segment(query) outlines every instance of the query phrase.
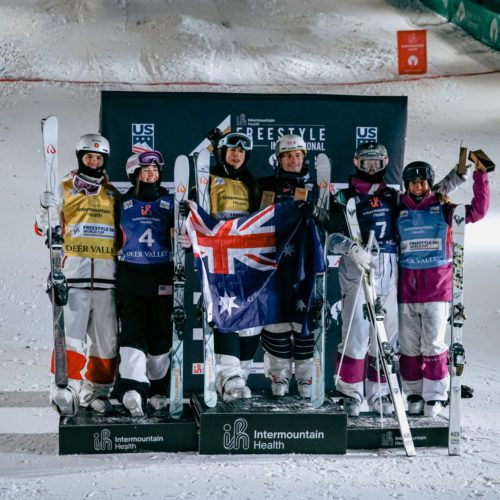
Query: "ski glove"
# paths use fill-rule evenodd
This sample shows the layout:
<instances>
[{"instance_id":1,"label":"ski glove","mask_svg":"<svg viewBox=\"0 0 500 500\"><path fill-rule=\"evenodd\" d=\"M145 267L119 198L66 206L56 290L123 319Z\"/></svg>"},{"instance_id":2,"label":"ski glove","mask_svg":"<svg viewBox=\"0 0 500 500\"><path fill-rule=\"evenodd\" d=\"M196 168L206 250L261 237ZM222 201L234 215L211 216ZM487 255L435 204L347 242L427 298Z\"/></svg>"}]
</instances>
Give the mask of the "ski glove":
<instances>
[{"instance_id":1,"label":"ski glove","mask_svg":"<svg viewBox=\"0 0 500 500\"><path fill-rule=\"evenodd\" d=\"M298 208L303 212L304 217L312 217L313 219L317 219L319 212L317 205L307 201L303 201L298 204Z\"/></svg>"},{"instance_id":2,"label":"ski glove","mask_svg":"<svg viewBox=\"0 0 500 500\"><path fill-rule=\"evenodd\" d=\"M179 213L182 217L186 218L188 217L190 213L190 209L189 204L186 200L182 200L179 204Z\"/></svg>"},{"instance_id":3,"label":"ski glove","mask_svg":"<svg viewBox=\"0 0 500 500\"><path fill-rule=\"evenodd\" d=\"M372 266L372 254L362 247L356 243L354 243L349 250L348 255L361 272L369 271Z\"/></svg>"},{"instance_id":4,"label":"ski glove","mask_svg":"<svg viewBox=\"0 0 500 500\"><path fill-rule=\"evenodd\" d=\"M55 195L51 192L49 191L45 191L41 194L40 199L40 204L43 209L52 208L56 206L57 204L57 199Z\"/></svg>"},{"instance_id":5,"label":"ski glove","mask_svg":"<svg viewBox=\"0 0 500 500\"><path fill-rule=\"evenodd\" d=\"M192 245L191 241L188 234L178 234L178 240L181 246L186 249L191 247Z\"/></svg>"},{"instance_id":6,"label":"ski glove","mask_svg":"<svg viewBox=\"0 0 500 500\"><path fill-rule=\"evenodd\" d=\"M206 136L212 144L213 145L217 146L218 143L223 136L224 134L220 129L216 128L215 129L211 129L207 134Z\"/></svg>"}]
</instances>

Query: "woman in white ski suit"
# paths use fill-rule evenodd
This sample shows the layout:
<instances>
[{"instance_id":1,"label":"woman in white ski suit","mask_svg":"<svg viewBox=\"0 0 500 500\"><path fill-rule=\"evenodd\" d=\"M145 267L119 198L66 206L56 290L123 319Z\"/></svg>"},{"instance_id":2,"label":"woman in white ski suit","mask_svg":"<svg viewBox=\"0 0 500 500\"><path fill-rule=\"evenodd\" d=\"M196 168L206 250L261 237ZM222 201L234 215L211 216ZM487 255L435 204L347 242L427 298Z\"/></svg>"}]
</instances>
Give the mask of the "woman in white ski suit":
<instances>
[{"instance_id":1,"label":"woman in white ski suit","mask_svg":"<svg viewBox=\"0 0 500 500\"><path fill-rule=\"evenodd\" d=\"M86 134L81 137L76 148L79 168L71 172L60 182L58 197L55 193L45 192L41 195L41 205L36 215L35 231L40 235L45 235L48 227L48 207L51 215L51 227L61 226L64 243L63 271L69 287L68 301L64 308L67 366L69 383L66 389L54 387L50 395L52 404L62 415L74 415L80 406L89 406L96 411L103 413L112 411L109 396L115 378L117 347L117 323L114 292L116 269L115 203L118 193L108 181L104 168L110 150L108 141L99 134Z\"/></svg>"}]
</instances>

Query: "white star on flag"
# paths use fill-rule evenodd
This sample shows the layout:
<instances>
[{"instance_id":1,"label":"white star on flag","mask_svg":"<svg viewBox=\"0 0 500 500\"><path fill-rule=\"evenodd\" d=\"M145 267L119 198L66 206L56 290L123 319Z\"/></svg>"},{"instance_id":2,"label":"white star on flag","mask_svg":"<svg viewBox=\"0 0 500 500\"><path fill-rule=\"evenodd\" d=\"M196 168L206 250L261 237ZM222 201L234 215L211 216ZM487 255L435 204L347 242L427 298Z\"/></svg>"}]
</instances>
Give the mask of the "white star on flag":
<instances>
[{"instance_id":1,"label":"white star on flag","mask_svg":"<svg viewBox=\"0 0 500 500\"><path fill-rule=\"evenodd\" d=\"M286 256L291 256L294 252L294 246L287 243L283 250L283 254Z\"/></svg>"},{"instance_id":2,"label":"white star on flag","mask_svg":"<svg viewBox=\"0 0 500 500\"><path fill-rule=\"evenodd\" d=\"M299 299L297 302L296 307L298 311L302 311L306 310L306 305L302 299Z\"/></svg>"},{"instance_id":3,"label":"white star on flag","mask_svg":"<svg viewBox=\"0 0 500 500\"><path fill-rule=\"evenodd\" d=\"M222 312L227 312L230 317L232 313L232 308L236 309L240 307L234 302L236 298L235 296L228 296L226 291L225 293L224 291L224 296L219 298L220 314L224 313Z\"/></svg>"}]
</instances>

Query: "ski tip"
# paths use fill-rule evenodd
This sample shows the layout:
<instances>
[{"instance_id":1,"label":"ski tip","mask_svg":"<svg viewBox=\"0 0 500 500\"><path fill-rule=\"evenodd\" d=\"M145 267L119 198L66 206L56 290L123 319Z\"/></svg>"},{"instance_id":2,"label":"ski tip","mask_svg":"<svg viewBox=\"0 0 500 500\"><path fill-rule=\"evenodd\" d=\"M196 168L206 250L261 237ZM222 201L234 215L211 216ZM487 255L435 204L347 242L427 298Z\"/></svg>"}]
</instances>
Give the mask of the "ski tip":
<instances>
[{"instance_id":1,"label":"ski tip","mask_svg":"<svg viewBox=\"0 0 500 500\"><path fill-rule=\"evenodd\" d=\"M52 122L57 125L57 119L54 115L50 115L46 117L41 119L41 124L42 130L46 124Z\"/></svg>"}]
</instances>

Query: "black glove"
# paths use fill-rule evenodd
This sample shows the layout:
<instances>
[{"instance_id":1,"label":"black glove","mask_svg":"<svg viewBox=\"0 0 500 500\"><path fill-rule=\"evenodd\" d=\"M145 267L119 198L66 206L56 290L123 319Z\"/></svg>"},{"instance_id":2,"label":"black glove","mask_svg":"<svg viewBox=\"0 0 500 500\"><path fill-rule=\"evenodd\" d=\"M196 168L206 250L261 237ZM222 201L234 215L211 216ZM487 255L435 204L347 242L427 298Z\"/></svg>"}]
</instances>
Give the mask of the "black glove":
<instances>
[{"instance_id":1,"label":"black glove","mask_svg":"<svg viewBox=\"0 0 500 500\"><path fill-rule=\"evenodd\" d=\"M312 217L313 219L317 219L319 212L317 205L307 201L303 201L298 204L298 208L303 212L304 217Z\"/></svg>"},{"instance_id":2,"label":"black glove","mask_svg":"<svg viewBox=\"0 0 500 500\"><path fill-rule=\"evenodd\" d=\"M188 217L190 213L190 209L188 201L184 200L182 200L179 204L179 213L182 217L186 218Z\"/></svg>"},{"instance_id":3,"label":"black glove","mask_svg":"<svg viewBox=\"0 0 500 500\"><path fill-rule=\"evenodd\" d=\"M51 240L53 246L62 246L64 242L64 240L62 234L62 228L59 226L52 227ZM46 247L50 249L49 238L49 231L47 228L45 243Z\"/></svg>"},{"instance_id":4,"label":"black glove","mask_svg":"<svg viewBox=\"0 0 500 500\"><path fill-rule=\"evenodd\" d=\"M206 137L209 139L213 146L217 147L216 146L221 138L222 138L224 134L223 133L220 129L216 128L214 129L213 129L208 132Z\"/></svg>"}]
</instances>

